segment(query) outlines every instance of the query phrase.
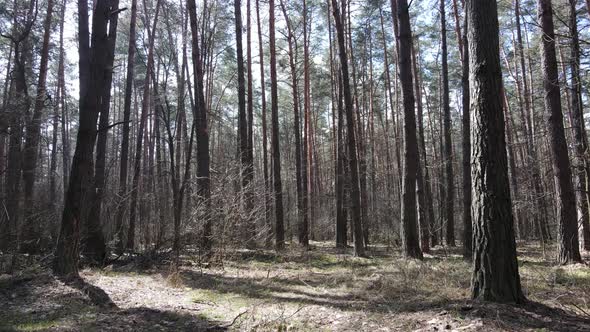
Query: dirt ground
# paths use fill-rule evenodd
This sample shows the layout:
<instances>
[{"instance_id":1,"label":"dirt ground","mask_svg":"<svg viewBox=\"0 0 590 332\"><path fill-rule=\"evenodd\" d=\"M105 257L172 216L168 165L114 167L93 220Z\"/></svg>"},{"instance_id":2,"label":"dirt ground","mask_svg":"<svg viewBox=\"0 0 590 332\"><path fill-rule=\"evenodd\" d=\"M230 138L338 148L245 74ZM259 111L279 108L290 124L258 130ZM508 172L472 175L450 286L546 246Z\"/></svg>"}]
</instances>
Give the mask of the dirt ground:
<instances>
[{"instance_id":1,"label":"dirt ground","mask_svg":"<svg viewBox=\"0 0 590 332\"><path fill-rule=\"evenodd\" d=\"M103 269L86 269L81 272L83 281L75 284L54 279L42 263L11 275L0 275L0 331L318 331L590 331L590 267L581 264L570 266L554 266L552 258L536 245L519 246L519 259L521 282L529 302L522 306L477 303L469 300L470 263L463 260L457 249L437 248L422 261L404 260L398 250L381 247L370 248L370 258L353 258L350 250L344 253L331 248L332 243L312 243L313 251L291 249L280 255L270 251L238 251L225 258L222 265L205 268L199 266L190 256L186 256L178 273L171 273L170 266L164 265L141 269L137 262ZM97 305L93 290L103 290L108 302Z\"/></svg>"}]
</instances>

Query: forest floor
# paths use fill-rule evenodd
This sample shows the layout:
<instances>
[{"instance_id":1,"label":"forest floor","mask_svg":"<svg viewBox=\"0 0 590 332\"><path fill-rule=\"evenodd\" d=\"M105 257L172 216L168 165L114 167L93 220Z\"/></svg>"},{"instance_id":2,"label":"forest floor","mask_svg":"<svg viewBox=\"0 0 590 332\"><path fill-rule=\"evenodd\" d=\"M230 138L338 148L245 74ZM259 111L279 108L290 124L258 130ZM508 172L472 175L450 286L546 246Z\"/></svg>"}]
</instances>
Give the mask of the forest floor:
<instances>
[{"instance_id":1,"label":"forest floor","mask_svg":"<svg viewBox=\"0 0 590 332\"><path fill-rule=\"evenodd\" d=\"M356 258L351 255L352 248L343 253L331 248L332 244L313 242L311 252L292 248L283 254L277 254L272 251L237 251L225 259L222 266L202 268L186 256L178 273L171 273L168 265L141 269L137 263L103 269L83 269L81 283L63 282L52 277L41 261L19 273L0 275L0 331L203 331L207 330L264 331L508 331L520 330L541 331L590 331L590 269L587 265L555 266L551 257L545 254L537 244L519 245L519 261L522 286L529 302L521 306L477 303L469 300L471 264L463 260L458 249L437 248L422 261L404 260L398 251L382 247L371 247L370 258ZM94 304L87 289L103 289L113 303L100 306Z\"/></svg>"}]
</instances>

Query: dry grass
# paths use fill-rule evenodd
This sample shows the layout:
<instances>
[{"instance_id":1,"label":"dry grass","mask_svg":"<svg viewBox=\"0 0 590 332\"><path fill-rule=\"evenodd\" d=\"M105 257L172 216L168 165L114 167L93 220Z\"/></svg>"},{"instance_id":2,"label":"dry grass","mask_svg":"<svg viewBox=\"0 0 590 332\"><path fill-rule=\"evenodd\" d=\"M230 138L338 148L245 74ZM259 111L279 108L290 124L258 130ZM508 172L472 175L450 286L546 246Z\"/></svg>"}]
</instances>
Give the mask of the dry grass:
<instances>
[{"instance_id":1,"label":"dry grass","mask_svg":"<svg viewBox=\"0 0 590 332\"><path fill-rule=\"evenodd\" d=\"M109 271L87 270L82 273L87 281L105 290L117 305L116 317L108 316L96 309L86 312L81 309L78 318L60 314L37 320L34 313L23 311L9 311L12 330L33 331L69 331L78 321L93 317L119 319L121 324L133 317L137 320L146 318L133 310L156 310L161 315L178 315L161 320L168 323L144 324L145 330L163 331L192 330L182 326L195 326L244 331L354 331L461 330L465 331L562 330L590 330L590 269L586 265L556 266L535 245L519 246L519 256L521 279L527 298L533 302L521 307L475 303L469 300L470 264L462 259L457 250L437 248L422 261L406 260L396 251L387 251L385 247L371 247L371 258L353 257L350 252L340 252L331 248L331 243L314 243L312 252L293 248L280 255L270 251L236 251L220 266L204 269L187 264L175 271L166 267L138 273L125 269ZM104 330L119 331L113 325ZM5 301L0 295L0 305Z\"/></svg>"}]
</instances>

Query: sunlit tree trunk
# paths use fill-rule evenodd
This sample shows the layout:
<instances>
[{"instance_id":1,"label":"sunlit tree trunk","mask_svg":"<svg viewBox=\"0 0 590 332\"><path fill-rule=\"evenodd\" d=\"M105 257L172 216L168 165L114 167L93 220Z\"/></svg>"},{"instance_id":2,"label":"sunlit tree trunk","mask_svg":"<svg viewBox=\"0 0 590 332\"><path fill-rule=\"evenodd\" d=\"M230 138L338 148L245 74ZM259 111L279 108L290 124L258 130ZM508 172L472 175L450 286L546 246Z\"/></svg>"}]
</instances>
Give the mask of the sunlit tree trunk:
<instances>
[{"instance_id":1,"label":"sunlit tree trunk","mask_svg":"<svg viewBox=\"0 0 590 332\"><path fill-rule=\"evenodd\" d=\"M525 299L521 289L516 253L507 165L502 98L502 77L499 53L499 33L496 1L488 1L466 0L469 65L469 78L472 128L471 135L472 191L473 195L472 212L474 225L473 270L471 285L473 298L486 301L522 303Z\"/></svg>"}]
</instances>

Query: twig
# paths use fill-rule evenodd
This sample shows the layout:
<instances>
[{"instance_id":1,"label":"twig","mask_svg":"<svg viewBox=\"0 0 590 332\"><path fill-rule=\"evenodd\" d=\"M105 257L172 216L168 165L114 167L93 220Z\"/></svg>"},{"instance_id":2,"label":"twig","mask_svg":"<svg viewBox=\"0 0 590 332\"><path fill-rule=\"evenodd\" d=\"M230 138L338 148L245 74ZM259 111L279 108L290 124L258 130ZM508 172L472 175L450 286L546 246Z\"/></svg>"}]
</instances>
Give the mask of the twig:
<instances>
[{"instance_id":1,"label":"twig","mask_svg":"<svg viewBox=\"0 0 590 332\"><path fill-rule=\"evenodd\" d=\"M239 314L235 317L234 318L230 324L227 324L220 327L222 328L227 328L232 326L238 319L249 311L250 310L245 310L245 311Z\"/></svg>"}]
</instances>

